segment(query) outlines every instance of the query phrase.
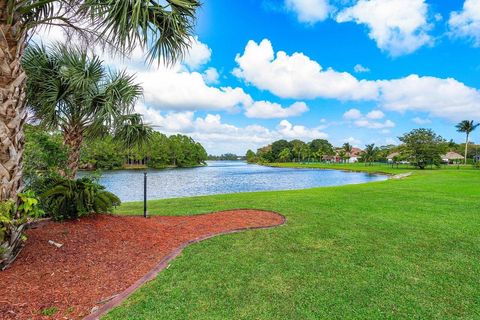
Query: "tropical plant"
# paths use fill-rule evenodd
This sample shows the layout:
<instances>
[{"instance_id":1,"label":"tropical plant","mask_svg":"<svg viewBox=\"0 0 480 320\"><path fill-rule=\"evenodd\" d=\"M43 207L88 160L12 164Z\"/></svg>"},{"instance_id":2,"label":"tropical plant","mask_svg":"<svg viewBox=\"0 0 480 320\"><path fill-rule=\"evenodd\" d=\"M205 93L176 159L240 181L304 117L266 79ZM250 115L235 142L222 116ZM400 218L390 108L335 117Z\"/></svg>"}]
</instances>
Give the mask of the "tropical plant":
<instances>
[{"instance_id":1,"label":"tropical plant","mask_svg":"<svg viewBox=\"0 0 480 320\"><path fill-rule=\"evenodd\" d=\"M90 47L97 43L106 45L116 53L128 54L137 48L145 48L150 59L161 58L168 63L182 58L190 43L193 29L196 11L200 4L199 0L128 0L0 0L0 145L0 179L2 183L0 189L0 201L8 199L16 200L22 184L22 156L24 147L23 126L26 117L25 98L25 89L26 75L20 63L27 43L36 29L43 27L58 26L81 39L89 40Z\"/></svg>"},{"instance_id":2,"label":"tropical plant","mask_svg":"<svg viewBox=\"0 0 480 320\"><path fill-rule=\"evenodd\" d=\"M342 147L346 154L350 156L350 155L352 151L352 146L348 143L344 143Z\"/></svg>"},{"instance_id":3,"label":"tropical plant","mask_svg":"<svg viewBox=\"0 0 480 320\"><path fill-rule=\"evenodd\" d=\"M419 128L421 129L415 129L398 138L403 144L401 148L401 156L406 159L415 166L421 169L425 169L426 166L430 164L439 166L441 162L441 155L446 152L447 144L445 140L430 129Z\"/></svg>"},{"instance_id":4,"label":"tropical plant","mask_svg":"<svg viewBox=\"0 0 480 320\"><path fill-rule=\"evenodd\" d=\"M256 156L255 152L249 149L246 153L246 158L248 163L252 163L256 162Z\"/></svg>"},{"instance_id":5,"label":"tropical plant","mask_svg":"<svg viewBox=\"0 0 480 320\"><path fill-rule=\"evenodd\" d=\"M50 210L49 213L53 219L57 220L76 219L82 216L92 213L107 213L112 211L113 207L120 205L121 201L116 195L105 190L105 187L99 184L95 179L88 177L84 177L79 179L73 180L64 178L60 178L52 184L51 188L40 195L41 200L44 201Z\"/></svg>"},{"instance_id":6,"label":"tropical plant","mask_svg":"<svg viewBox=\"0 0 480 320\"><path fill-rule=\"evenodd\" d=\"M470 133L474 131L476 128L480 126L480 123L474 124L473 120L464 120L459 123L456 126L458 132L461 132L466 134L465 147L465 164L467 164L469 137Z\"/></svg>"},{"instance_id":7,"label":"tropical plant","mask_svg":"<svg viewBox=\"0 0 480 320\"><path fill-rule=\"evenodd\" d=\"M371 165L371 163L375 161L376 158L379 151L378 147L375 147L375 144L368 144L370 145L366 145L366 147L362 155L362 157L365 163Z\"/></svg>"},{"instance_id":8,"label":"tropical plant","mask_svg":"<svg viewBox=\"0 0 480 320\"><path fill-rule=\"evenodd\" d=\"M291 153L289 148L285 148L279 153L278 158L280 161L285 162L290 161L291 157Z\"/></svg>"},{"instance_id":9,"label":"tropical plant","mask_svg":"<svg viewBox=\"0 0 480 320\"><path fill-rule=\"evenodd\" d=\"M32 191L26 191L26 192L18 194L18 204L11 199L2 201L0 201L0 270L5 269L15 258L21 249L26 238L23 234L23 231L29 219L34 219L43 216L44 212L39 205L39 200Z\"/></svg>"},{"instance_id":10,"label":"tropical plant","mask_svg":"<svg viewBox=\"0 0 480 320\"><path fill-rule=\"evenodd\" d=\"M80 153L84 138L96 138L113 129L129 144L137 141L140 135L149 132L147 128L143 128L140 115L131 114L135 103L142 93L140 85L134 83L133 77L123 72L109 73L102 65L102 61L96 56L89 57L86 52L75 47L67 47L63 45L55 45L48 49L42 46L31 46L27 48L22 63L28 77L27 84L27 104L33 115L48 130L60 129L63 135L63 140L69 151L67 163L68 170L65 175L71 179L74 178L79 167Z\"/></svg>"}]
</instances>

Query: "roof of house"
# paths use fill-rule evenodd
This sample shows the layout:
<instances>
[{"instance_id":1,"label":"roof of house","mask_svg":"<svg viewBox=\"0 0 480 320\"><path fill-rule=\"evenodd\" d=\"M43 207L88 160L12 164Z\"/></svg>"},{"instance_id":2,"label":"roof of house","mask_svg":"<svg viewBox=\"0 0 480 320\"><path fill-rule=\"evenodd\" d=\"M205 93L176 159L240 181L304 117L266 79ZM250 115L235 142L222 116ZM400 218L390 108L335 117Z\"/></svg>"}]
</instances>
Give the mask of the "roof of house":
<instances>
[{"instance_id":1,"label":"roof of house","mask_svg":"<svg viewBox=\"0 0 480 320\"><path fill-rule=\"evenodd\" d=\"M444 155L442 155L442 159L454 160L463 159L465 157L455 152L451 151Z\"/></svg>"},{"instance_id":2,"label":"roof of house","mask_svg":"<svg viewBox=\"0 0 480 320\"><path fill-rule=\"evenodd\" d=\"M350 153L351 158L353 155L353 157L361 155L364 151L363 150L359 148L353 147L351 152Z\"/></svg>"},{"instance_id":3,"label":"roof of house","mask_svg":"<svg viewBox=\"0 0 480 320\"><path fill-rule=\"evenodd\" d=\"M392 153L387 156L387 159L393 159L393 158L398 156L401 154L398 152L394 152Z\"/></svg>"}]
</instances>

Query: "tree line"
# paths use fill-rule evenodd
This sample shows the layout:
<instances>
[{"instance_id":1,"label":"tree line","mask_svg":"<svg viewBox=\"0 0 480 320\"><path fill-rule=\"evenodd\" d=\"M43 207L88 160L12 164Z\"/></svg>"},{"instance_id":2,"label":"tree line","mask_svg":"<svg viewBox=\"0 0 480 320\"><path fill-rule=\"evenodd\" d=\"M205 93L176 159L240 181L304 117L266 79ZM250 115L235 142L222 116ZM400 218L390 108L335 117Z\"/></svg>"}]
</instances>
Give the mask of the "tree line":
<instances>
[{"instance_id":1,"label":"tree line","mask_svg":"<svg viewBox=\"0 0 480 320\"><path fill-rule=\"evenodd\" d=\"M469 141L469 134L479 125L474 125L473 121L464 121L456 126L458 131L467 133L466 143L458 144L452 140L448 141L430 129L421 128L413 130L398 137L401 143L400 145L386 145L378 147L374 144L368 144L359 153L352 153L353 148L348 142L339 147L334 147L327 139L316 139L309 142L298 140L287 141L282 139L260 148L255 152L249 149L246 154L247 161L251 163L296 162L344 162L354 155L356 160L370 164L374 162L383 162L392 161L396 163L407 162L422 169L429 165L440 165L443 161L442 156L450 150L460 154L465 153L465 164L469 158L473 162L478 161L480 147ZM393 159L388 158L394 153Z\"/></svg>"},{"instance_id":2,"label":"tree line","mask_svg":"<svg viewBox=\"0 0 480 320\"><path fill-rule=\"evenodd\" d=\"M119 169L131 166L143 166L152 168L177 167L187 167L201 165L207 160L207 154L203 146L190 137L183 135L174 135L168 136L159 132L153 132L150 137L148 145L137 146L132 148L127 148L110 134L100 138L86 139L80 151L79 169L96 170L106 170ZM27 178L33 175L53 171L60 172L67 169L69 147L64 144L62 134L57 131L45 131L43 127L36 125L26 125L26 145L24 170Z\"/></svg>"}]
</instances>

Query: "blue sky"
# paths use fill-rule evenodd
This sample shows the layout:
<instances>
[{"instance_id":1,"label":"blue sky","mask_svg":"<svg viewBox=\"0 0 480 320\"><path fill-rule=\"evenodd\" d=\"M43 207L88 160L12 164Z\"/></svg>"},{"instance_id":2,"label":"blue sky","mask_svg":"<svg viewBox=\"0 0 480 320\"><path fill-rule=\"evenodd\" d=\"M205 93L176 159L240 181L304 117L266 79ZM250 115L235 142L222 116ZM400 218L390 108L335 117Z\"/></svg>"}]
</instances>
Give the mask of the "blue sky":
<instances>
[{"instance_id":1,"label":"blue sky","mask_svg":"<svg viewBox=\"0 0 480 320\"><path fill-rule=\"evenodd\" d=\"M205 0L199 13L195 37L189 57L172 68L142 65L141 50L125 60L104 58L109 65L136 73L138 81L144 85L145 99L136 106L149 122L156 125L167 134L182 133L190 135L205 145L210 154L232 152L243 154L248 148L255 149L280 138L309 140L325 137L337 146L347 142L362 147L369 142L379 145L398 143L397 137L413 128L424 127L432 128L446 138L461 142L465 137L455 131L454 124L463 119L480 120L480 0L210 0ZM480 131L473 134L473 140L480 141ZM50 29L49 38L58 38Z\"/></svg>"}]
</instances>

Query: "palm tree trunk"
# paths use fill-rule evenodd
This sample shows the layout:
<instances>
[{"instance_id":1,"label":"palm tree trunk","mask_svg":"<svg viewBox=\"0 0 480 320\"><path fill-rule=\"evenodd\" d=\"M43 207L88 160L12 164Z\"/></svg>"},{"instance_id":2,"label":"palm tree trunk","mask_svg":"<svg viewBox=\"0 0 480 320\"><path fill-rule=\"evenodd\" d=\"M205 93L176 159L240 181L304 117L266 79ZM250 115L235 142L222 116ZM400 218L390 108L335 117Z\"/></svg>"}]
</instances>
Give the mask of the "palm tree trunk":
<instances>
[{"instance_id":1,"label":"palm tree trunk","mask_svg":"<svg viewBox=\"0 0 480 320\"><path fill-rule=\"evenodd\" d=\"M27 115L25 104L25 85L26 75L21 66L21 58L25 45L25 34L18 19L13 18L13 22L8 20L7 4L7 0L0 0L0 183L0 201L11 199L17 200L17 193L21 191L22 185L22 160L24 148L24 139L23 128Z\"/></svg>"},{"instance_id":2,"label":"palm tree trunk","mask_svg":"<svg viewBox=\"0 0 480 320\"><path fill-rule=\"evenodd\" d=\"M467 164L467 160L468 148L469 135L467 132L466 136L465 149L465 155L464 162L465 160L465 165Z\"/></svg>"},{"instance_id":3,"label":"palm tree trunk","mask_svg":"<svg viewBox=\"0 0 480 320\"><path fill-rule=\"evenodd\" d=\"M64 144L69 147L68 161L67 159L68 172L64 175L70 179L74 179L78 170L79 166L80 158L80 152L83 141L83 135L82 131L77 128L73 128L64 132Z\"/></svg>"}]
</instances>

